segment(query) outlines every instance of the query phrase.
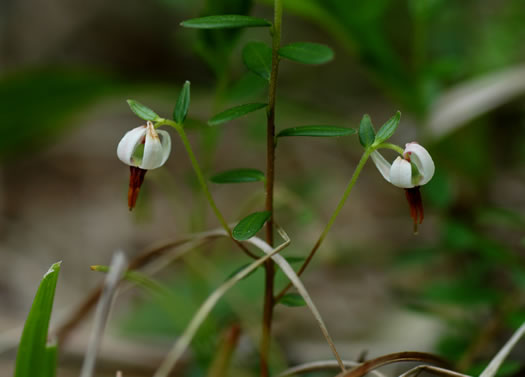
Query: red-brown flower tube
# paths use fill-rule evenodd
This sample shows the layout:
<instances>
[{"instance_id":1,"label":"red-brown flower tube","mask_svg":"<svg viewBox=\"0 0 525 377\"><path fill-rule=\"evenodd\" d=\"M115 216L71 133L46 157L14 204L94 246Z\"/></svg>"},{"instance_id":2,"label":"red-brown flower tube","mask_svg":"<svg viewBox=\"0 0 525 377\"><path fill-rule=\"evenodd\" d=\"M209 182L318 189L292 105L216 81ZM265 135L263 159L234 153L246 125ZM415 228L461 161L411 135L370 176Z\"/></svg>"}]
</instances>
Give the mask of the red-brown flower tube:
<instances>
[{"instance_id":1,"label":"red-brown flower tube","mask_svg":"<svg viewBox=\"0 0 525 377\"><path fill-rule=\"evenodd\" d=\"M409 188L405 189L405 194L409 204L410 208L410 215L414 222L414 234L418 234L418 225L423 223L424 216L424 212L422 200L420 192L420 186L415 186L417 187Z\"/></svg>"},{"instance_id":2,"label":"red-brown flower tube","mask_svg":"<svg viewBox=\"0 0 525 377\"><path fill-rule=\"evenodd\" d=\"M145 175L147 170L139 168L134 166L130 166L130 177L128 193L128 206L130 211L135 207L139 192L144 180Z\"/></svg>"}]
</instances>

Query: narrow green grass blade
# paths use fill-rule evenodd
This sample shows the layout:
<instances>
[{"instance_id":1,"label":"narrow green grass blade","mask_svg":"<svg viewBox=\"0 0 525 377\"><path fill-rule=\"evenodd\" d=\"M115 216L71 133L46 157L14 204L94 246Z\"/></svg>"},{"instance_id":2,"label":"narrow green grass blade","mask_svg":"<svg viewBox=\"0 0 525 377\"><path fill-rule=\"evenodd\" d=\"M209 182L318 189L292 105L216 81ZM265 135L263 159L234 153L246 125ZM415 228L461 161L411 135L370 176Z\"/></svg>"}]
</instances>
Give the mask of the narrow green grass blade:
<instances>
[{"instance_id":1,"label":"narrow green grass blade","mask_svg":"<svg viewBox=\"0 0 525 377\"><path fill-rule=\"evenodd\" d=\"M49 351L46 349L48 330L54 298L61 262L52 265L48 272L44 275L36 294L30 311L26 321L17 353L14 377L30 377L41 376L49 361L50 357Z\"/></svg>"},{"instance_id":2,"label":"narrow green grass blade","mask_svg":"<svg viewBox=\"0 0 525 377\"><path fill-rule=\"evenodd\" d=\"M45 350L44 359L44 367L40 376L43 377L55 377L56 375L57 359L57 355L58 351L56 342L52 344L48 344Z\"/></svg>"}]
</instances>

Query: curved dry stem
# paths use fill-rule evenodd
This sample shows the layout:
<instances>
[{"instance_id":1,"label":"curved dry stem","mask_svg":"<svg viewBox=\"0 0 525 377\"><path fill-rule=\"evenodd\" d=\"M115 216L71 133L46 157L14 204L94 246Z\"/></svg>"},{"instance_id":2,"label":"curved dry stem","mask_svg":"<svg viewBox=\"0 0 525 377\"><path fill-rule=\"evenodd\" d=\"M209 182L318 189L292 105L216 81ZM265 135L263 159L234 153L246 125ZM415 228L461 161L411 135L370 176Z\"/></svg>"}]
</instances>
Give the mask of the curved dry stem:
<instances>
[{"instance_id":1,"label":"curved dry stem","mask_svg":"<svg viewBox=\"0 0 525 377\"><path fill-rule=\"evenodd\" d=\"M525 333L525 323L517 329L513 335L491 361L485 369L480 375L480 377L491 377L495 376L501 365L510 352Z\"/></svg>"},{"instance_id":2,"label":"curved dry stem","mask_svg":"<svg viewBox=\"0 0 525 377\"><path fill-rule=\"evenodd\" d=\"M425 371L432 374L440 376L457 377L471 377L471 376L459 373L451 370L429 365L420 365L405 372L397 377L404 377L417 376L421 371Z\"/></svg>"},{"instance_id":3,"label":"curved dry stem","mask_svg":"<svg viewBox=\"0 0 525 377\"><path fill-rule=\"evenodd\" d=\"M361 377L379 367L390 364L400 362L414 361L419 362L439 364L447 366L447 363L439 357L428 353L418 352L400 352L398 353L388 354L368 361L357 367L347 372L340 373L335 377Z\"/></svg>"},{"instance_id":4,"label":"curved dry stem","mask_svg":"<svg viewBox=\"0 0 525 377\"><path fill-rule=\"evenodd\" d=\"M110 271L106 277L102 293L96 310L93 327L82 367L80 377L89 377L93 376L98 351L101 343L104 330L109 317L111 306L116 294L118 285L127 268L128 264L127 259L123 252L119 251L114 254L111 264Z\"/></svg>"},{"instance_id":5,"label":"curved dry stem","mask_svg":"<svg viewBox=\"0 0 525 377\"><path fill-rule=\"evenodd\" d=\"M301 276L322 244L342 209L352 190L356 183L358 178L368 159L373 151L374 150L368 147L363 154L340 200L330 219L312 248L303 264L298 271L296 275ZM274 302L278 302L286 293L291 288L291 284L289 284L276 295Z\"/></svg>"},{"instance_id":6,"label":"curved dry stem","mask_svg":"<svg viewBox=\"0 0 525 377\"><path fill-rule=\"evenodd\" d=\"M304 300L317 321L319 326L337 361L340 368L343 372L346 370L344 365L336 349L335 345L319 312L312 300L308 292L295 272L288 262L280 255L277 254L272 257L273 261L277 264L290 280ZM254 237L246 241L255 246L268 255L272 252L271 246L259 238ZM287 234L285 233L283 229L277 226L277 230L286 242L290 241Z\"/></svg>"},{"instance_id":7,"label":"curved dry stem","mask_svg":"<svg viewBox=\"0 0 525 377\"><path fill-rule=\"evenodd\" d=\"M177 249L177 253L169 257L170 262L179 258L191 250L201 245L206 242L223 235L222 230L213 230L207 232L199 233L189 237L173 241L169 241L150 247L131 260L128 267L130 270L137 269L149 263L159 257L174 249ZM81 302L67 319L59 325L56 329L51 331L51 335L56 337L59 345L65 343L71 333L87 316L98 301L102 292L102 284L92 290L90 294ZM182 249L178 249L184 246L186 246Z\"/></svg>"},{"instance_id":8,"label":"curved dry stem","mask_svg":"<svg viewBox=\"0 0 525 377\"><path fill-rule=\"evenodd\" d=\"M339 365L337 361L333 360L325 360L321 361L317 361L301 364L286 370L281 373L276 377L286 377L308 372L319 371L333 369L338 369ZM343 360L344 365L349 368L358 366L363 364L355 361L351 361ZM377 377L386 377L381 372L375 371L370 372Z\"/></svg>"},{"instance_id":9,"label":"curved dry stem","mask_svg":"<svg viewBox=\"0 0 525 377\"><path fill-rule=\"evenodd\" d=\"M166 358L155 373L153 377L167 377L174 366L186 350L198 329L221 297L231 288L245 277L251 272L279 253L283 249L289 245L290 241L289 239L274 249L273 249L266 255L255 261L228 280L214 291L201 306L184 332L177 341ZM219 231L225 236L230 236L226 231Z\"/></svg>"}]
</instances>

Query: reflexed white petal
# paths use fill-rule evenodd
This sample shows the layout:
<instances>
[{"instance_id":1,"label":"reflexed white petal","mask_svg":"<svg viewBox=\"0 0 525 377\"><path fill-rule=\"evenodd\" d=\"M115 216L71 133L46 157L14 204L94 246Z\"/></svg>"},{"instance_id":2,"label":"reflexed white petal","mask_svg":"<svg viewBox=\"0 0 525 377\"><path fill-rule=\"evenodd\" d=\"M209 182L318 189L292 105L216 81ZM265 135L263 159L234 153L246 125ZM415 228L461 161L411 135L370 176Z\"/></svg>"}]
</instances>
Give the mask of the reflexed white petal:
<instances>
[{"instance_id":1,"label":"reflexed white petal","mask_svg":"<svg viewBox=\"0 0 525 377\"><path fill-rule=\"evenodd\" d=\"M142 162L139 167L147 170L158 168L162 165L164 157L163 153L162 146L159 136L152 123L148 122L147 130L144 149L144 153L143 157Z\"/></svg>"},{"instance_id":2,"label":"reflexed white petal","mask_svg":"<svg viewBox=\"0 0 525 377\"><path fill-rule=\"evenodd\" d=\"M168 132L163 130L156 130L159 135L161 141L162 147L162 152L163 156L162 157L161 166L165 163L169 156L171 151L171 140L170 136Z\"/></svg>"},{"instance_id":3,"label":"reflexed white petal","mask_svg":"<svg viewBox=\"0 0 525 377\"><path fill-rule=\"evenodd\" d=\"M435 171L435 166L433 161L430 155L426 149L420 145L416 143L407 143L404 153L405 155L409 154L411 162L415 164L421 175L416 183L417 186L423 185L429 182L433 176Z\"/></svg>"},{"instance_id":4,"label":"reflexed white petal","mask_svg":"<svg viewBox=\"0 0 525 377\"><path fill-rule=\"evenodd\" d=\"M394 185L401 188L411 188L416 186L412 182L412 167L410 162L398 156L393 163L390 170L390 182Z\"/></svg>"},{"instance_id":5,"label":"reflexed white petal","mask_svg":"<svg viewBox=\"0 0 525 377\"><path fill-rule=\"evenodd\" d=\"M139 126L127 132L124 136L120 141L117 148L117 155L120 160L126 164L134 166L139 166L133 163L131 158L136 148L143 140L145 136L146 132L146 126Z\"/></svg>"},{"instance_id":6,"label":"reflexed white petal","mask_svg":"<svg viewBox=\"0 0 525 377\"><path fill-rule=\"evenodd\" d=\"M389 182L390 182L390 174L391 164L377 151L375 151L371 153L371 157L377 168L385 179Z\"/></svg>"}]
</instances>

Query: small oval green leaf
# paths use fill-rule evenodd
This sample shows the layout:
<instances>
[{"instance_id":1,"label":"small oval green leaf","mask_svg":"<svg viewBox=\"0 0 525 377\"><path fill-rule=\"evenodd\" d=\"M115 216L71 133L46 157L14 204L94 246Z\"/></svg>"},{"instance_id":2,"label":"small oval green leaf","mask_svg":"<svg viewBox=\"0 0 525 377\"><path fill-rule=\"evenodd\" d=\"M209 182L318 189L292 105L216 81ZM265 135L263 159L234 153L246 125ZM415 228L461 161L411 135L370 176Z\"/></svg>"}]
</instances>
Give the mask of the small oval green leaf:
<instances>
[{"instance_id":1,"label":"small oval green leaf","mask_svg":"<svg viewBox=\"0 0 525 377\"><path fill-rule=\"evenodd\" d=\"M218 184L237 183L244 183L251 182L264 181L265 177L264 173L256 169L244 168L234 169L223 172L216 175L210 178L211 181Z\"/></svg>"},{"instance_id":2,"label":"small oval green leaf","mask_svg":"<svg viewBox=\"0 0 525 377\"><path fill-rule=\"evenodd\" d=\"M296 293L288 293L283 296L278 302L282 304L291 307L297 307L304 306L307 304L306 303L301 295Z\"/></svg>"},{"instance_id":3,"label":"small oval green leaf","mask_svg":"<svg viewBox=\"0 0 525 377\"><path fill-rule=\"evenodd\" d=\"M265 223L271 216L271 211L263 211L251 214L244 218L237 224L233 230L233 238L239 241L247 240L252 237L263 227Z\"/></svg>"},{"instance_id":4,"label":"small oval green leaf","mask_svg":"<svg viewBox=\"0 0 525 377\"><path fill-rule=\"evenodd\" d=\"M277 137L294 136L319 137L336 137L349 135L357 133L355 129L350 128L335 126L312 125L310 126L301 126L285 129L278 133Z\"/></svg>"},{"instance_id":5,"label":"small oval green leaf","mask_svg":"<svg viewBox=\"0 0 525 377\"><path fill-rule=\"evenodd\" d=\"M242 53L243 61L246 67L251 71L264 79L268 81L270 80L272 65L272 50L269 46L262 42L249 42L243 49Z\"/></svg>"},{"instance_id":6,"label":"small oval green leaf","mask_svg":"<svg viewBox=\"0 0 525 377\"><path fill-rule=\"evenodd\" d=\"M155 121L161 118L152 110L146 106L134 100L128 99L127 102L131 110L140 118L147 121Z\"/></svg>"},{"instance_id":7,"label":"small oval green leaf","mask_svg":"<svg viewBox=\"0 0 525 377\"><path fill-rule=\"evenodd\" d=\"M263 108L268 105L264 103L252 103L250 104L246 104L234 107L224 111L218 114L213 117L208 121L208 125L215 126L232 120L240 117L249 113Z\"/></svg>"},{"instance_id":8,"label":"small oval green leaf","mask_svg":"<svg viewBox=\"0 0 525 377\"><path fill-rule=\"evenodd\" d=\"M181 22L181 26L190 28L207 29L236 28L253 27L266 27L271 26L271 23L264 19L242 15L213 15L215 16L210 16L192 19Z\"/></svg>"},{"instance_id":9,"label":"small oval green leaf","mask_svg":"<svg viewBox=\"0 0 525 377\"><path fill-rule=\"evenodd\" d=\"M176 123L180 124L184 123L187 115L190 102L190 82L186 81L182 88L176 103L173 115L173 118Z\"/></svg>"},{"instance_id":10,"label":"small oval green leaf","mask_svg":"<svg viewBox=\"0 0 525 377\"><path fill-rule=\"evenodd\" d=\"M401 115L400 111L396 111L398 112L386 122L378 131L375 137L374 144L378 145L386 141L393 135L399 124Z\"/></svg>"},{"instance_id":11,"label":"small oval green leaf","mask_svg":"<svg viewBox=\"0 0 525 377\"><path fill-rule=\"evenodd\" d=\"M241 78L232 84L232 85L225 94L225 99L229 102L234 102L245 101L246 99L250 99L260 97L260 94L266 89L268 82L257 75L250 71L247 71Z\"/></svg>"},{"instance_id":12,"label":"small oval green leaf","mask_svg":"<svg viewBox=\"0 0 525 377\"><path fill-rule=\"evenodd\" d=\"M307 258L301 257L285 257L286 261L290 264L303 263L306 259Z\"/></svg>"},{"instance_id":13,"label":"small oval green leaf","mask_svg":"<svg viewBox=\"0 0 525 377\"><path fill-rule=\"evenodd\" d=\"M375 132L369 115L365 114L362 119L360 123L359 132L359 141L363 147L367 148L373 144L375 140Z\"/></svg>"},{"instance_id":14,"label":"small oval green leaf","mask_svg":"<svg viewBox=\"0 0 525 377\"><path fill-rule=\"evenodd\" d=\"M306 42L297 42L284 46L279 49L279 55L290 60L305 64L321 64L326 63L332 60L334 56L333 50L328 46L316 43Z\"/></svg>"}]
</instances>

